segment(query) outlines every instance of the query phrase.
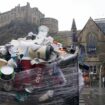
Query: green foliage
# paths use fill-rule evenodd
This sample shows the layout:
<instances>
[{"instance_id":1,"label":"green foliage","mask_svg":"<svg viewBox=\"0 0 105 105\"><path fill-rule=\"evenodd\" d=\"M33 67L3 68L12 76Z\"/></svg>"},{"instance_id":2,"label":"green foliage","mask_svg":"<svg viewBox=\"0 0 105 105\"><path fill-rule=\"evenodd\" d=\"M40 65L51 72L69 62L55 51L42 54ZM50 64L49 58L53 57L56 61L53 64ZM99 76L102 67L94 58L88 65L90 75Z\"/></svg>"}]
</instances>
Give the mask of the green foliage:
<instances>
[{"instance_id":1,"label":"green foliage","mask_svg":"<svg viewBox=\"0 0 105 105\"><path fill-rule=\"evenodd\" d=\"M53 36L54 40L55 40L63 44L65 44L65 43L64 39L60 36L59 35L55 35Z\"/></svg>"}]
</instances>

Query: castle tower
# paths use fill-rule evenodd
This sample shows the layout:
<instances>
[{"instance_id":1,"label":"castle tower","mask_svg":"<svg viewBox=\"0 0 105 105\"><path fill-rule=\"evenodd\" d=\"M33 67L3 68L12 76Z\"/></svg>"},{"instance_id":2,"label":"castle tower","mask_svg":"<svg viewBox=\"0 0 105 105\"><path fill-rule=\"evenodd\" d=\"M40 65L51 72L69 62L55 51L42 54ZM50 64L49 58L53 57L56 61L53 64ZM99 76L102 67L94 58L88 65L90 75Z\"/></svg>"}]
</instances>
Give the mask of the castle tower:
<instances>
[{"instance_id":1,"label":"castle tower","mask_svg":"<svg viewBox=\"0 0 105 105\"><path fill-rule=\"evenodd\" d=\"M76 26L75 19L73 19L72 24L71 30L72 36L72 44L75 45L76 45L77 41L77 30Z\"/></svg>"},{"instance_id":2,"label":"castle tower","mask_svg":"<svg viewBox=\"0 0 105 105\"><path fill-rule=\"evenodd\" d=\"M31 8L30 7L30 3L28 2L27 2L27 7Z\"/></svg>"},{"instance_id":3,"label":"castle tower","mask_svg":"<svg viewBox=\"0 0 105 105\"><path fill-rule=\"evenodd\" d=\"M31 3L27 2L26 9L26 17L25 17L27 22L31 22L32 14L31 13L31 9L30 4Z\"/></svg>"},{"instance_id":4,"label":"castle tower","mask_svg":"<svg viewBox=\"0 0 105 105\"><path fill-rule=\"evenodd\" d=\"M48 27L49 29L49 33L57 33L58 31L58 20L53 18L42 18L40 21L40 25L44 25Z\"/></svg>"}]
</instances>

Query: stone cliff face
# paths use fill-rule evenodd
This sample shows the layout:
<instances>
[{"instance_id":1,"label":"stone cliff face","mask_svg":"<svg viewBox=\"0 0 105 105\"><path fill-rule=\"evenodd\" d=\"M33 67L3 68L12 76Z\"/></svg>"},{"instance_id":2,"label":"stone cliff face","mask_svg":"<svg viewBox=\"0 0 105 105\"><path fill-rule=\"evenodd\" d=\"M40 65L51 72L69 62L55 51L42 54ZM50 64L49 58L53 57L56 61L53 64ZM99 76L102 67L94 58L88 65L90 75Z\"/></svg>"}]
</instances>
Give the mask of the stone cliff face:
<instances>
[{"instance_id":1,"label":"stone cliff face","mask_svg":"<svg viewBox=\"0 0 105 105\"><path fill-rule=\"evenodd\" d=\"M24 37L29 33L27 32L32 32L37 33L37 27L39 26L30 23L19 21L12 21L11 23L5 26L0 28L0 45L2 45L8 43L10 41L12 40L10 39L16 39L20 37Z\"/></svg>"}]
</instances>

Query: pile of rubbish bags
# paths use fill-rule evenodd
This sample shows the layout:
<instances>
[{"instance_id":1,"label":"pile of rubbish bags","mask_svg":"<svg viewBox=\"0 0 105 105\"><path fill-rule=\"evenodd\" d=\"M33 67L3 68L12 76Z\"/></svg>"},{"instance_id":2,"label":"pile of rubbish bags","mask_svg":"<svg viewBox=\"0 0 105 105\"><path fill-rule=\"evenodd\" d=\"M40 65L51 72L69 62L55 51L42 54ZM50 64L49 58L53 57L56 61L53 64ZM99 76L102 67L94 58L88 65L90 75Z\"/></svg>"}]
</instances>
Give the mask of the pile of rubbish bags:
<instances>
[{"instance_id":1,"label":"pile of rubbish bags","mask_svg":"<svg viewBox=\"0 0 105 105\"><path fill-rule=\"evenodd\" d=\"M33 94L38 96L41 92L37 94L36 95L36 91L40 90L48 91L39 96L38 100L41 101L48 99L48 97L54 97L52 96L56 93L55 92L54 88L61 89L61 87L65 87L68 85L68 81L71 81L72 81L71 85L73 82L71 78L71 80L68 80L65 74L62 70L64 70L61 68L66 68L70 69L68 65L69 65L71 61L72 67L72 74L74 70L75 71L74 76L76 72L77 74L78 75L80 75L80 88L78 88L79 82L77 82L78 80L78 76L77 75L76 77L76 87L79 89L84 86L83 85L82 75L79 69L79 73L78 71L78 63L77 55L79 50L80 49L76 48L74 54L70 54L67 50L63 48L62 44L56 41L50 36L48 36L48 31L49 31L48 27L44 26L41 26L40 25L38 34L35 34L31 32L24 38L20 38L16 40L12 39L9 43L2 46L0 46L0 57L1 55L0 62L0 89L1 93L0 94L2 94L2 92L14 93L16 94L9 94L13 96L14 96L19 100L24 101L24 99L22 96L20 99L20 93L29 94L27 95ZM70 70L65 70L64 71L69 73L67 74L70 74ZM75 61L74 65L73 62L73 61ZM70 88L70 83L69 86Z\"/></svg>"}]
</instances>

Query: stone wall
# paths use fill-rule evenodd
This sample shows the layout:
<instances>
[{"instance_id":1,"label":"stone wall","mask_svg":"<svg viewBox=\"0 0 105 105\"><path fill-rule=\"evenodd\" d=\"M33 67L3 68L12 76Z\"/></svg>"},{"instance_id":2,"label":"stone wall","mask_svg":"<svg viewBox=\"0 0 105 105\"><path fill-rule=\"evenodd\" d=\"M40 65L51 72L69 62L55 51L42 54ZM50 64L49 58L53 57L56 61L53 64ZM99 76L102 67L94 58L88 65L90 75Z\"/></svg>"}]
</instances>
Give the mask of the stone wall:
<instances>
[{"instance_id":1,"label":"stone wall","mask_svg":"<svg viewBox=\"0 0 105 105\"><path fill-rule=\"evenodd\" d=\"M61 42L62 41L64 46L70 46L72 43L72 35L71 31L60 31L57 33L57 37L58 35L60 40L61 38Z\"/></svg>"}]
</instances>

